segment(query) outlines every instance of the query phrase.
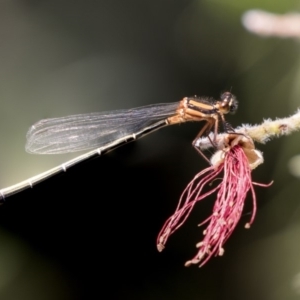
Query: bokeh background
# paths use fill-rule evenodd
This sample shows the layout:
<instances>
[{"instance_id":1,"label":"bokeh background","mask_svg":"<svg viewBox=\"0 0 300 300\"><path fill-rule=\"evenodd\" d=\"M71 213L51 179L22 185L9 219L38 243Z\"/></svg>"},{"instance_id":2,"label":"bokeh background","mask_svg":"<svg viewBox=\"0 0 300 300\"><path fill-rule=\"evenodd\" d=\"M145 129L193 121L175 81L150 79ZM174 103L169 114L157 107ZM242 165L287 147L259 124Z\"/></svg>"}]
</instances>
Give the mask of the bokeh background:
<instances>
[{"instance_id":1,"label":"bokeh background","mask_svg":"<svg viewBox=\"0 0 300 300\"><path fill-rule=\"evenodd\" d=\"M0 209L0 299L163 299L245 299L262 299L267 300L300 299L300 193L299 180L289 172L289 160L300 153L300 134L294 134L257 147L264 152L265 163L253 172L253 181L267 183L274 179L274 184L268 189L256 187L259 210L254 224L249 231L243 227L250 217L252 203L249 199L239 226L225 246L225 256L213 259L201 269L196 267L184 268L184 262L193 257L196 251L195 244L202 239L202 229L196 226L211 212L213 197L196 206L188 221L169 241L165 250L161 254L156 251L156 237L164 221L175 209L179 196L192 177L207 165L191 146L191 142L198 132L202 124L184 124L163 129L106 155L80 165L37 186L9 198ZM283 13L299 10L299 1L238 1L228 0L200 1L180 0L166 1L149 0L138 1L0 0L0 95L1 99L0 126L0 187L4 188L55 166L78 155L39 156L27 154L24 149L26 133L30 125L40 119L88 112L131 108L149 104L180 101L184 96L203 95L218 97L223 90L231 90L239 98L239 109L236 115L226 118L234 127L243 123L259 123L265 118L285 117L293 113L300 105L300 66L299 61L300 45L297 39L262 38L249 32L242 26L241 17L246 10L257 8L276 13Z\"/></svg>"}]
</instances>

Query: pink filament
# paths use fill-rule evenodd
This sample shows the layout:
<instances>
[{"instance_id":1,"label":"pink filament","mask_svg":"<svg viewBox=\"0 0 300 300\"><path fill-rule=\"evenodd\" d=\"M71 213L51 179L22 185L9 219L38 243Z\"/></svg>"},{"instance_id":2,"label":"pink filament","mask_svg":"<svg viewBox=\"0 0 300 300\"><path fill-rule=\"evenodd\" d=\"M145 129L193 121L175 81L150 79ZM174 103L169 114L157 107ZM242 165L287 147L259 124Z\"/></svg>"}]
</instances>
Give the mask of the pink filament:
<instances>
[{"instance_id":1,"label":"pink filament","mask_svg":"<svg viewBox=\"0 0 300 300\"><path fill-rule=\"evenodd\" d=\"M249 228L255 217L257 207L256 204L256 198L251 177L251 172L248 160L241 146L238 145L231 148L225 155L224 161L217 167L212 166L198 173L188 185L182 194L175 212L165 223L160 232L157 239L157 247L159 251L162 251L170 235L176 231L186 220L195 204L215 192L217 192L216 201L214 205L212 215L199 225L209 223L204 233L204 239L196 246L200 249L194 258L186 263L187 265L200 263L200 267L204 265L213 255L222 255L224 251L223 246L226 241L232 233L241 217L246 196L249 190L251 190L253 205L252 215L247 225ZM202 194L204 187L215 180L223 170L223 179L217 186Z\"/></svg>"}]
</instances>

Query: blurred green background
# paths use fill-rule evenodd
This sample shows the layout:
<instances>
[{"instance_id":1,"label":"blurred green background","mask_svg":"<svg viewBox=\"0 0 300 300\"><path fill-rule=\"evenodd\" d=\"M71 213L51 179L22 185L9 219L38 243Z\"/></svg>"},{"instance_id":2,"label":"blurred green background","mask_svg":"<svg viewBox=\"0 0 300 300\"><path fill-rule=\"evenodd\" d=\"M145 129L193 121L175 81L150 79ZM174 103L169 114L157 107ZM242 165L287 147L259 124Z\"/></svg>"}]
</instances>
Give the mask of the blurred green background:
<instances>
[{"instance_id":1,"label":"blurred green background","mask_svg":"<svg viewBox=\"0 0 300 300\"><path fill-rule=\"evenodd\" d=\"M243 227L250 217L251 207L250 199L238 228L225 246L225 256L214 258L203 268L186 268L182 265L196 253L195 244L202 239L202 231L197 226L209 213L213 204L213 197L198 205L185 226L172 236L163 253L157 253L155 243L156 236L165 219L172 213L185 186L206 164L191 146L191 142L198 132L202 124L186 124L163 129L137 142L116 150L108 155L77 167L30 190L7 199L7 203L0 208L0 299L87 299L91 298L116 299L262 299L267 300L300 299L300 233L299 180L289 173L288 163L291 158L300 153L300 135L296 134L256 146L264 152L265 163L253 172L253 181L267 183L274 179L274 184L268 189L256 187L259 210L254 225L247 231ZM241 15L249 9L257 8L276 13L284 13L299 10L299 1L236 1L230 0L200 1L136 1L0 0L0 92L1 102L0 135L2 139L0 150L0 186L3 188L44 171L78 155L38 156L27 154L24 149L26 133L30 125L40 119L88 112L131 108L149 104L178 101L187 96L195 95L218 97L222 91L231 89L239 100L239 112L226 118L234 127L244 123L259 123L265 118L285 117L293 113L300 105L299 41L291 39L261 38L246 31L241 24Z\"/></svg>"}]
</instances>

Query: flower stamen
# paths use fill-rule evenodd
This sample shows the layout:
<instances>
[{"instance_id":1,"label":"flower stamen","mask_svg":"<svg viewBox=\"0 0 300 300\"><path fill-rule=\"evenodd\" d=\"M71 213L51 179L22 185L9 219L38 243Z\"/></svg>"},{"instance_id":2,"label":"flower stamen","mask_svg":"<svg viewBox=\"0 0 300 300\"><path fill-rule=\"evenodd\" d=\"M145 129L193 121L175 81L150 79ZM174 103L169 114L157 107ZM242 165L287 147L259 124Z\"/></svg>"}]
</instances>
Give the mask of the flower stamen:
<instances>
[{"instance_id":1,"label":"flower stamen","mask_svg":"<svg viewBox=\"0 0 300 300\"><path fill-rule=\"evenodd\" d=\"M216 199L211 216L198 225L201 226L208 223L207 227L203 232L204 239L196 245L198 252L192 260L187 261L185 265L198 264L202 266L214 255L222 256L224 252L223 246L232 233L241 217L246 197L249 190L251 191L253 206L251 218L245 227L249 229L254 220L257 208L255 192L253 186L254 184L266 187L270 185L258 184L252 182L251 173L252 169L263 162L262 153L254 149L254 144L251 138L239 135L232 134L228 134L225 138L223 145L228 145L215 153L212 158L212 166L207 168L196 175L186 188L182 194L174 214L165 223L158 236L157 243L158 250L162 251L170 235L174 233L178 228L182 226L196 203L204 199L211 194L216 193ZM218 185L204 192L204 188L210 185L223 172L223 179Z\"/></svg>"}]
</instances>

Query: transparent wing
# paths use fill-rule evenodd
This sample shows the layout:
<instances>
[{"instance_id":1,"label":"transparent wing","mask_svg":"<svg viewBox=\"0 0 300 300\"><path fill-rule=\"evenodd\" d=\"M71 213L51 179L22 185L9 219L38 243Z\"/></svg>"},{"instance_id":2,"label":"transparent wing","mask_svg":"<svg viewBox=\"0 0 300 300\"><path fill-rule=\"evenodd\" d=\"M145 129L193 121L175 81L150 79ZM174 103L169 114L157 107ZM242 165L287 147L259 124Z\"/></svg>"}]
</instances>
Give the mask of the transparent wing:
<instances>
[{"instance_id":1,"label":"transparent wing","mask_svg":"<svg viewBox=\"0 0 300 300\"><path fill-rule=\"evenodd\" d=\"M66 116L68 117L54 118L41 120L31 126L27 134L26 152L40 154L58 154L72 152L97 148L114 141L122 137L135 133L159 120L164 119L175 114L179 103L171 103L151 105L127 110L119 110L103 112Z\"/></svg>"}]
</instances>

